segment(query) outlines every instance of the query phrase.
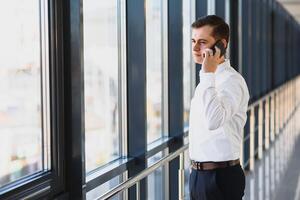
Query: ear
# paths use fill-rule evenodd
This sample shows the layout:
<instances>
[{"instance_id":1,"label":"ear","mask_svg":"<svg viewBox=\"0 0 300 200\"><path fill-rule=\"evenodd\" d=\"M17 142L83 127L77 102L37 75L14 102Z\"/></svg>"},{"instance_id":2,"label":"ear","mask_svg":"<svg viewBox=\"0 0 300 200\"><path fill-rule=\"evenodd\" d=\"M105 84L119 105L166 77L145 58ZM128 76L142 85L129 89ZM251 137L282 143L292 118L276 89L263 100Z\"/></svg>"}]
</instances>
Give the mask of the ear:
<instances>
[{"instance_id":1,"label":"ear","mask_svg":"<svg viewBox=\"0 0 300 200\"><path fill-rule=\"evenodd\" d=\"M221 40L224 45L225 49L227 49L228 45L227 41L225 39L221 39Z\"/></svg>"}]
</instances>

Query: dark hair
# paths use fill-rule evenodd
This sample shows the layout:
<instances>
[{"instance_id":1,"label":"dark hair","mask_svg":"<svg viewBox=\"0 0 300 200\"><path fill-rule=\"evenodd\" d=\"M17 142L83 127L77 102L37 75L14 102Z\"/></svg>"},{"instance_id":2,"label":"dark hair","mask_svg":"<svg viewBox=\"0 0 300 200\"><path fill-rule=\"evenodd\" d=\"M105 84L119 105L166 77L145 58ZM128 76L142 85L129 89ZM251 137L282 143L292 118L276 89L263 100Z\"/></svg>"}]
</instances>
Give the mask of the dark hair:
<instances>
[{"instance_id":1,"label":"dark hair","mask_svg":"<svg viewBox=\"0 0 300 200\"><path fill-rule=\"evenodd\" d=\"M213 27L213 31L212 36L216 39L225 39L228 43L229 39L229 27L227 23L220 17L215 15L208 15L197 19L196 21L192 23L191 27L194 28L198 28L208 25Z\"/></svg>"}]
</instances>

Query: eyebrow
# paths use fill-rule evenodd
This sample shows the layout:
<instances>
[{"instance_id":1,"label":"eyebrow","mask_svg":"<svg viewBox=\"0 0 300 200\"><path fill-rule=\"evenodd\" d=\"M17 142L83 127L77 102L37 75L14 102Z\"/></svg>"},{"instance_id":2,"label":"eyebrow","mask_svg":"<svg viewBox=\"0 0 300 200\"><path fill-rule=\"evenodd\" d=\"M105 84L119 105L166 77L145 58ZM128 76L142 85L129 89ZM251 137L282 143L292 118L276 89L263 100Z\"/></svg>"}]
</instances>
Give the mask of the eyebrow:
<instances>
[{"instance_id":1,"label":"eyebrow","mask_svg":"<svg viewBox=\"0 0 300 200\"><path fill-rule=\"evenodd\" d=\"M207 42L209 40L203 39L198 39L197 41L203 41ZM194 38L191 39L194 40L196 41Z\"/></svg>"}]
</instances>

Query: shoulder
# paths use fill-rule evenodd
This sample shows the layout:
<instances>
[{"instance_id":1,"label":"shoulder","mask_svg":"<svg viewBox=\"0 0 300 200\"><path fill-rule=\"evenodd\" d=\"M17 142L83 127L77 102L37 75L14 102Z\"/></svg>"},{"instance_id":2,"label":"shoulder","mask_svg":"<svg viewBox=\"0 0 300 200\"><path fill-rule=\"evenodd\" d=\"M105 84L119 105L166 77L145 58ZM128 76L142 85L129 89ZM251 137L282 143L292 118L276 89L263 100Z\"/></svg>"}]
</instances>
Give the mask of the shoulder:
<instances>
[{"instance_id":1,"label":"shoulder","mask_svg":"<svg viewBox=\"0 0 300 200\"><path fill-rule=\"evenodd\" d=\"M246 96L249 96L249 93L247 85L245 80L243 76L233 68L232 67L228 67L226 71L225 69L224 83L226 83L223 85L231 86L241 89Z\"/></svg>"},{"instance_id":2,"label":"shoulder","mask_svg":"<svg viewBox=\"0 0 300 200\"><path fill-rule=\"evenodd\" d=\"M246 82L243 76L232 67L228 67L225 71L224 81L229 82L233 83L232 82L240 84L244 86L245 84L246 86Z\"/></svg>"}]
</instances>

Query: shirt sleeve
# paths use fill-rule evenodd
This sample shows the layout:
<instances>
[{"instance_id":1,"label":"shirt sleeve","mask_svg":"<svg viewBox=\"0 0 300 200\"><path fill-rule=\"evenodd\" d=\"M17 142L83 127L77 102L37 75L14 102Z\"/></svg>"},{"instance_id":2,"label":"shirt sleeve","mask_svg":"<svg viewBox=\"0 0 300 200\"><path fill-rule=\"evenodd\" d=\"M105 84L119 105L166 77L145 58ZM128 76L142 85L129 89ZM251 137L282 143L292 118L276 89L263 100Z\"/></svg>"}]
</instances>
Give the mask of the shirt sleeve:
<instances>
[{"instance_id":1,"label":"shirt sleeve","mask_svg":"<svg viewBox=\"0 0 300 200\"><path fill-rule=\"evenodd\" d=\"M200 91L200 95L202 99L204 109L204 114L209 130L214 130L220 127L231 118L237 112L243 97L243 92L241 84L238 78L233 76L229 78L223 84L221 89L218 92L215 87L215 73L200 73L200 83L201 87Z\"/></svg>"}]
</instances>

